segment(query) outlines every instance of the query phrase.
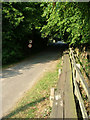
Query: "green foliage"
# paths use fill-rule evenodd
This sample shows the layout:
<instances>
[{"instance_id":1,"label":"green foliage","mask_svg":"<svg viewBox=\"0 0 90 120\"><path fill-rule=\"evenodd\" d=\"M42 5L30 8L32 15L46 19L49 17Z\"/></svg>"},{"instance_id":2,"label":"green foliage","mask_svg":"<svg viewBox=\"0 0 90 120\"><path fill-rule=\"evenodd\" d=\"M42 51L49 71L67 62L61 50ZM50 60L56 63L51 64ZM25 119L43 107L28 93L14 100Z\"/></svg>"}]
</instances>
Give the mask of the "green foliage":
<instances>
[{"instance_id":1,"label":"green foliage","mask_svg":"<svg viewBox=\"0 0 90 120\"><path fill-rule=\"evenodd\" d=\"M32 49L29 49L28 46L29 42L27 41L31 39L33 40L33 51L35 49L37 49L41 46L42 46L40 34L39 30L41 27L44 21L45 21L44 18L41 17L42 11L42 7L40 7L40 3L26 2L15 2L9 3L11 2L6 2L2 4L2 9L3 7L2 14L3 25L2 28L2 43L3 53L2 51L3 64L7 64L8 62L12 62L17 60L25 56L27 52L29 55L29 53ZM37 44L39 41L39 45Z\"/></svg>"},{"instance_id":2,"label":"green foliage","mask_svg":"<svg viewBox=\"0 0 90 120\"><path fill-rule=\"evenodd\" d=\"M89 43L90 36L88 35L90 35L89 26L90 19L89 18L90 11L89 4L87 3L78 3L70 2L72 3L68 2L57 2L55 6L53 8L53 3L47 3L47 7L44 6L44 12L42 16L45 17L46 17L47 24L43 26L41 31L42 33L42 37L45 37L60 38L60 39L65 41L71 45L73 44L74 45L79 45L85 43Z\"/></svg>"},{"instance_id":3,"label":"green foliage","mask_svg":"<svg viewBox=\"0 0 90 120\"><path fill-rule=\"evenodd\" d=\"M20 49L22 48L20 48L18 43L16 43L18 42L14 40L16 39L15 36L16 38L15 34L15 30L23 20L24 18L23 14L18 10L15 8L14 8L12 3L3 3L2 18L3 22L2 20L3 24L2 29L3 30L2 34L3 38L2 45L3 50L2 53L3 59L3 63L11 62L11 60L14 61L12 60L16 58L14 56L18 57L18 54L20 54Z\"/></svg>"},{"instance_id":4,"label":"green foliage","mask_svg":"<svg viewBox=\"0 0 90 120\"><path fill-rule=\"evenodd\" d=\"M90 43L89 38L90 40L90 29L89 25L90 21L89 16L90 12L90 8L88 3L76 2L56 2L56 5L52 5L55 3L51 2L46 2L48 3L42 2L43 3L37 2L10 2L3 2L2 5L3 10L2 11L2 24L3 22L2 29L2 40L3 38L2 44L3 52L2 50L3 64L7 64L9 62L20 59L21 58L26 55L26 53L30 54L30 51L39 50L45 46L46 46L48 39L51 39L56 38L62 40L63 40L71 45L76 46L86 43ZM27 41L31 39L33 41L32 46L33 46L30 50L28 47L29 42ZM45 38L45 39L41 39L43 38ZM41 37L42 34L42 38Z\"/></svg>"}]
</instances>

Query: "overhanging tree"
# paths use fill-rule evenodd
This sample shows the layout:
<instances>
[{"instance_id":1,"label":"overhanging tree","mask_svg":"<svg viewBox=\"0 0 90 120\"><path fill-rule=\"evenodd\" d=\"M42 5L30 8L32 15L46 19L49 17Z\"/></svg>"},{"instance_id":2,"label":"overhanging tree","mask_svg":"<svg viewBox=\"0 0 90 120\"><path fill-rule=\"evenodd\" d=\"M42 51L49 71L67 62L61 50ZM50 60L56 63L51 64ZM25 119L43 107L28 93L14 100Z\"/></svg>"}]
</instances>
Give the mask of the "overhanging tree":
<instances>
[{"instance_id":1,"label":"overhanging tree","mask_svg":"<svg viewBox=\"0 0 90 120\"><path fill-rule=\"evenodd\" d=\"M53 7L53 3L47 3L47 7L44 7L44 12L42 16L45 17L46 17L47 24L43 26L41 31L42 33L42 37L46 37L59 38L62 40L63 40L71 45L75 46L85 43L89 43L90 35L89 23L90 21L89 16L90 12L90 8L88 3L67 2L56 2L56 3ZM44 6L44 4L41 5Z\"/></svg>"}]
</instances>

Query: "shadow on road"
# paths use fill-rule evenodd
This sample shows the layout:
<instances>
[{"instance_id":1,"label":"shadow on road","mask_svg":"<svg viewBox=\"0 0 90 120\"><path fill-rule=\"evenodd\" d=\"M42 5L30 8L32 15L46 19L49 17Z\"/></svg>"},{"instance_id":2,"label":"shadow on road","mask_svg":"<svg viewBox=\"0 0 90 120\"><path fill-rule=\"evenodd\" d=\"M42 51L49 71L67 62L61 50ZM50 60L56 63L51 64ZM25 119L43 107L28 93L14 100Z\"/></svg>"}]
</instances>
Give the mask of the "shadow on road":
<instances>
[{"instance_id":1,"label":"shadow on road","mask_svg":"<svg viewBox=\"0 0 90 120\"><path fill-rule=\"evenodd\" d=\"M47 63L54 60L58 59L62 54L63 52L67 47L67 46L63 44L64 45L60 44L54 44L47 47L47 48L39 53L38 53L35 55L31 55L30 57L23 61L17 64L13 67L12 67L2 70L2 78L7 78L23 74L22 70L23 71L24 70L28 70L34 67L34 65L39 64L39 63L42 64Z\"/></svg>"}]
</instances>

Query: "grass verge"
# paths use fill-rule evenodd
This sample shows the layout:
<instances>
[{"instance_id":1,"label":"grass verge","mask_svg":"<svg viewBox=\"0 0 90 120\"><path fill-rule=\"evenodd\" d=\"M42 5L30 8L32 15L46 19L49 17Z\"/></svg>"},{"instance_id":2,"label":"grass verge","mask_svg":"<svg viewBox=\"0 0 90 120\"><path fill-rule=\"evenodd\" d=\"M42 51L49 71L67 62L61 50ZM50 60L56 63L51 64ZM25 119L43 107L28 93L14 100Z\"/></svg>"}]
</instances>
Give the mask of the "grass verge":
<instances>
[{"instance_id":1,"label":"grass verge","mask_svg":"<svg viewBox=\"0 0 90 120\"><path fill-rule=\"evenodd\" d=\"M58 77L58 69L61 68L61 57L59 61L59 62L56 67L53 71L50 71L46 73L45 74L37 83L34 87L27 92L24 97L20 100L19 101L13 110L14 111L12 111L6 116L4 117L7 118L49 118L51 110L49 98L50 96L50 88L55 87L57 85Z\"/></svg>"}]
</instances>

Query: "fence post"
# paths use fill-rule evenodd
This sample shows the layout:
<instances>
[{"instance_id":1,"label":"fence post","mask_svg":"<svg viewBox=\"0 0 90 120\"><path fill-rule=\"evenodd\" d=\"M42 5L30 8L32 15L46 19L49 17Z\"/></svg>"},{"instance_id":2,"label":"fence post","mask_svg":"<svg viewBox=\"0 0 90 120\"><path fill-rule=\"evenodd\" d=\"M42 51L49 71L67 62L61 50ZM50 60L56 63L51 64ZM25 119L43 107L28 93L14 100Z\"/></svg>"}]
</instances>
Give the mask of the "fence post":
<instances>
[{"instance_id":1,"label":"fence post","mask_svg":"<svg viewBox=\"0 0 90 120\"><path fill-rule=\"evenodd\" d=\"M59 69L58 72L58 78L59 78L61 73L61 69Z\"/></svg>"},{"instance_id":2,"label":"fence post","mask_svg":"<svg viewBox=\"0 0 90 120\"><path fill-rule=\"evenodd\" d=\"M79 75L77 71L76 72L76 80L79 84ZM76 65L80 70L80 64L76 64Z\"/></svg>"},{"instance_id":3,"label":"fence post","mask_svg":"<svg viewBox=\"0 0 90 120\"><path fill-rule=\"evenodd\" d=\"M54 96L54 88L51 88L50 97L50 106L52 107L53 106Z\"/></svg>"}]
</instances>

